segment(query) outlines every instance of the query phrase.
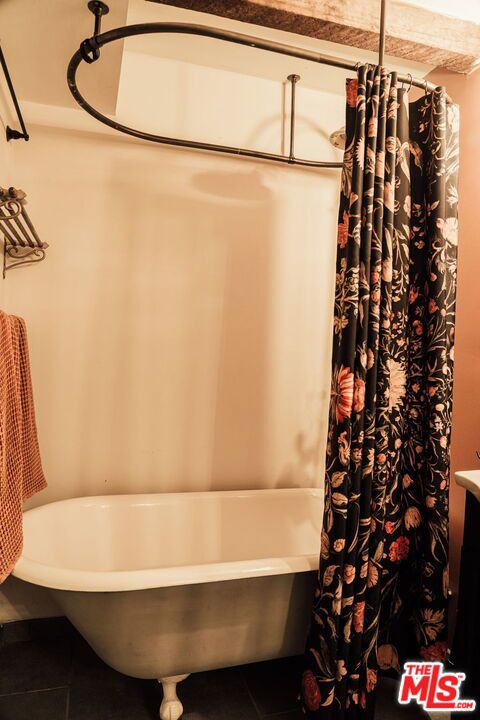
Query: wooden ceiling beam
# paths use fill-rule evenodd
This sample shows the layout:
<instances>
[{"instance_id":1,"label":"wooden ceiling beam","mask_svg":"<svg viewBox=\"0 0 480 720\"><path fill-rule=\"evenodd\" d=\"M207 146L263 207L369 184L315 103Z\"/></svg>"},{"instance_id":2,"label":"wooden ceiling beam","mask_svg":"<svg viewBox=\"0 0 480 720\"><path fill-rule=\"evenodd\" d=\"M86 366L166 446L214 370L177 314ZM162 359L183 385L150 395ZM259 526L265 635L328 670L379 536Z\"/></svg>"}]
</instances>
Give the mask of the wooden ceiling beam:
<instances>
[{"instance_id":1,"label":"wooden ceiling beam","mask_svg":"<svg viewBox=\"0 0 480 720\"><path fill-rule=\"evenodd\" d=\"M197 11L209 13L219 16L373 51L378 50L380 0L241 0L233 2L229 0L151 0L151 1ZM468 73L477 67L480 57L480 24L440 14L423 8L407 5L400 0L390 0L387 15L386 53L397 57L444 68L461 73Z\"/></svg>"}]
</instances>

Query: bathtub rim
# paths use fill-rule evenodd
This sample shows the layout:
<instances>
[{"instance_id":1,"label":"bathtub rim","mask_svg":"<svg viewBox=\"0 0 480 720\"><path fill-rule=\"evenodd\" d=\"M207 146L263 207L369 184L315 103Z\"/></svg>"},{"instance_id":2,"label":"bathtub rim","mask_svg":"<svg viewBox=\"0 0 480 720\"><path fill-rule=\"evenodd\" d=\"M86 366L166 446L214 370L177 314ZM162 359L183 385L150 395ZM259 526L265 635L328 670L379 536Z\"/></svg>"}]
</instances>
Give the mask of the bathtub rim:
<instances>
[{"instance_id":1,"label":"bathtub rim","mask_svg":"<svg viewBox=\"0 0 480 720\"><path fill-rule=\"evenodd\" d=\"M24 581L54 590L90 592L123 592L145 590L161 587L182 586L241 579L315 571L319 568L319 549L317 553L282 557L257 558L252 560L245 560L187 565L164 568L152 568L136 570L95 571L74 569L58 566L48 565L21 555L15 566L12 575ZM192 499L205 498L212 494L219 496L244 496L289 494L324 498L324 491L319 488L279 488L273 489L202 491L167 493L119 494L92 496L82 496L55 501L25 511L24 515L41 513L51 506L81 502L97 505L101 502L121 501L127 499L131 502L144 502L149 499L165 496L174 499L188 497Z\"/></svg>"}]
</instances>

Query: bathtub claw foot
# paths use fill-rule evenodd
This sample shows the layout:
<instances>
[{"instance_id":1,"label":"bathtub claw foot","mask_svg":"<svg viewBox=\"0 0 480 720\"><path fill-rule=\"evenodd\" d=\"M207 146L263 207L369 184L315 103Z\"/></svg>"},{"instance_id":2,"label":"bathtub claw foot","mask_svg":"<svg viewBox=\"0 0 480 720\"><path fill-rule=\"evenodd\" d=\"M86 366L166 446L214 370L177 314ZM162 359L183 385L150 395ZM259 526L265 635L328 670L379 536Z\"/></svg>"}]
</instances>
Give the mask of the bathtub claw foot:
<instances>
[{"instance_id":1,"label":"bathtub claw foot","mask_svg":"<svg viewBox=\"0 0 480 720\"><path fill-rule=\"evenodd\" d=\"M186 675L179 675L162 678L158 681L162 683L163 691L163 699L160 708L159 716L161 720L179 720L183 713L183 706L177 695L176 688L177 684L186 678L188 674Z\"/></svg>"}]
</instances>

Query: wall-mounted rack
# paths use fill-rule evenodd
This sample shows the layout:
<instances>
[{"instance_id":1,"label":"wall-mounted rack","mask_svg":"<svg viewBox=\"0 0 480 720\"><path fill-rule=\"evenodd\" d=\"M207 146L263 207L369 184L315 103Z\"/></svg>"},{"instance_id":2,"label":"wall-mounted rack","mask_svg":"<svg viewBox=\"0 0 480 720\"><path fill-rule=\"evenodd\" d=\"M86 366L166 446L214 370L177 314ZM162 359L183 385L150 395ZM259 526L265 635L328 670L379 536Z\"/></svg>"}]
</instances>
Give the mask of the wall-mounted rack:
<instances>
[{"instance_id":1,"label":"wall-mounted rack","mask_svg":"<svg viewBox=\"0 0 480 720\"><path fill-rule=\"evenodd\" d=\"M25 207L26 201L26 193L21 190L12 187L8 189L0 188L0 229L4 237L3 260L3 278L7 271L22 266L39 262L45 259L48 244L41 241L30 219Z\"/></svg>"},{"instance_id":2,"label":"wall-mounted rack","mask_svg":"<svg viewBox=\"0 0 480 720\"><path fill-rule=\"evenodd\" d=\"M12 128L7 125L6 128L6 137L7 141L21 139L28 141L29 139L29 135L24 120L17 98L13 84L6 61L2 48L0 47L0 61L11 97L17 116L21 128L21 132Z\"/></svg>"}]
</instances>

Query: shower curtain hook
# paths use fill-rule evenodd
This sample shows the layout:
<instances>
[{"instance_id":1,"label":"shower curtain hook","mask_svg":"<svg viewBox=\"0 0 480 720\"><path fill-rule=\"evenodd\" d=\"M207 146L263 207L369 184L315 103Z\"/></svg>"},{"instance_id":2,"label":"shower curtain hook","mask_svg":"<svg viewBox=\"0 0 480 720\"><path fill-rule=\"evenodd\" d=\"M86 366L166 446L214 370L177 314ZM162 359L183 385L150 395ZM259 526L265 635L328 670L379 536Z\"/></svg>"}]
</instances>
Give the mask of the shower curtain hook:
<instances>
[{"instance_id":1,"label":"shower curtain hook","mask_svg":"<svg viewBox=\"0 0 480 720\"><path fill-rule=\"evenodd\" d=\"M413 78L411 74L409 72L407 76L409 80L409 85L407 90L407 94L412 88L413 82Z\"/></svg>"},{"instance_id":2,"label":"shower curtain hook","mask_svg":"<svg viewBox=\"0 0 480 720\"><path fill-rule=\"evenodd\" d=\"M428 93L428 82L426 78L424 78L424 93L426 97Z\"/></svg>"}]
</instances>

